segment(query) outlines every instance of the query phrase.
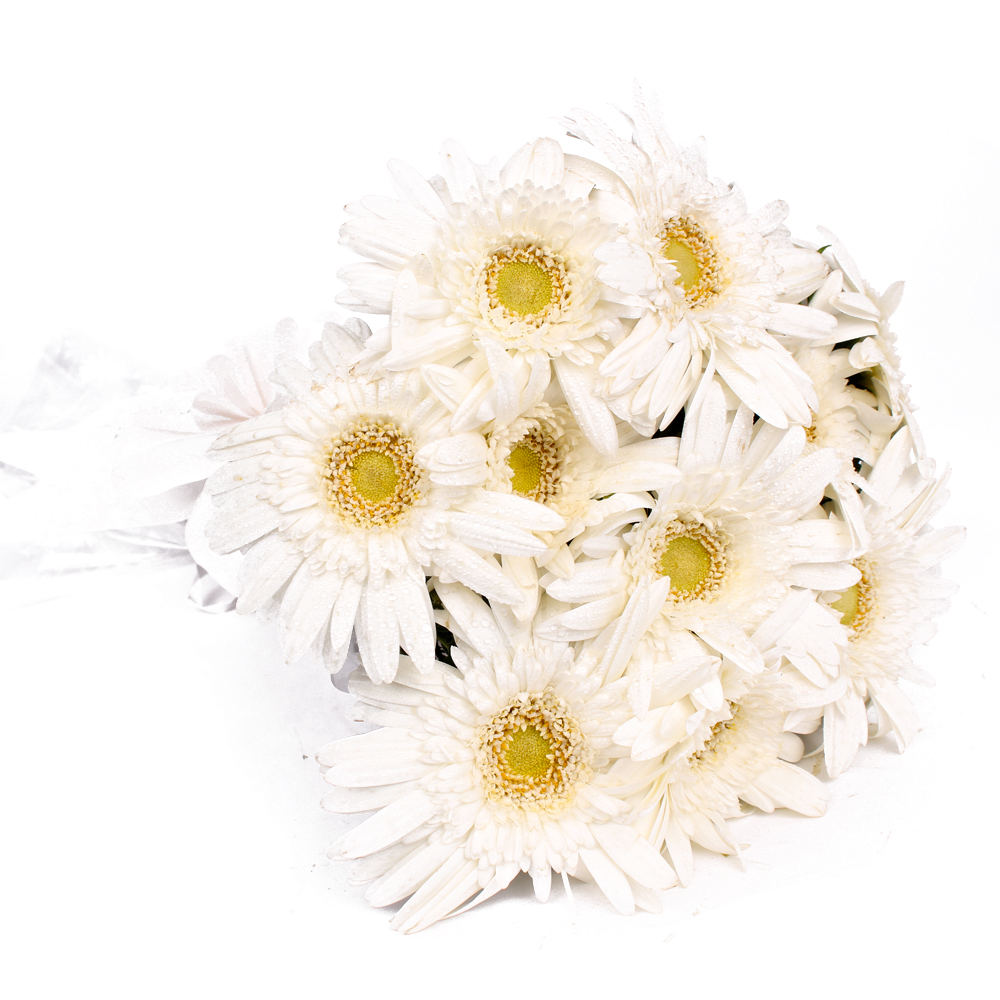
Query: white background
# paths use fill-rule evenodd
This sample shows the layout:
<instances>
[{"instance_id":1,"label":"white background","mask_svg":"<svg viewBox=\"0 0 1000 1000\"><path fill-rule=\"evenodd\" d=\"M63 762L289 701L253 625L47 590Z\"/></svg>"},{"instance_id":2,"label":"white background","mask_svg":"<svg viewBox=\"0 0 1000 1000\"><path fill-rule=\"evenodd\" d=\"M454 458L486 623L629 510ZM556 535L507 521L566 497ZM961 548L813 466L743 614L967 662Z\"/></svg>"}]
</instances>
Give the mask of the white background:
<instances>
[{"instance_id":1,"label":"white background","mask_svg":"<svg viewBox=\"0 0 1000 1000\"><path fill-rule=\"evenodd\" d=\"M993 8L983 3L567 3L145 3L21 4L0 24L3 332L0 387L9 403L48 338L71 333L114 347L159 372L197 365L231 341L292 316L307 322L333 307L343 204L369 192L390 193L383 163L396 155L433 174L439 141L454 136L481 161L541 134L561 135L554 119L572 108L628 104L633 76L660 92L675 139L708 136L712 172L740 183L753 207L780 196L790 202L792 230L809 239L818 223L836 231L877 288L904 277L908 288L894 325L930 452L954 467L953 500L941 523L967 523L970 541L946 569L964 588L921 663L940 679L936 689L913 691L925 728L906 757L874 745L832 789L826 818L754 817L741 821L750 870L703 853L694 886L665 895L663 915L620 918L583 886L572 908L559 890L543 908L521 888L412 939L394 935L323 851L346 822L318 811L322 787L311 754L344 731L337 693L314 665L283 666L272 634L241 618L201 616L186 603L187 570L90 580L51 600L16 609L4 629L6 835L8 994L13 997L118 997L493 996L768 995L963 996L989 990L996 941L995 576L996 400L997 140Z\"/></svg>"}]
</instances>

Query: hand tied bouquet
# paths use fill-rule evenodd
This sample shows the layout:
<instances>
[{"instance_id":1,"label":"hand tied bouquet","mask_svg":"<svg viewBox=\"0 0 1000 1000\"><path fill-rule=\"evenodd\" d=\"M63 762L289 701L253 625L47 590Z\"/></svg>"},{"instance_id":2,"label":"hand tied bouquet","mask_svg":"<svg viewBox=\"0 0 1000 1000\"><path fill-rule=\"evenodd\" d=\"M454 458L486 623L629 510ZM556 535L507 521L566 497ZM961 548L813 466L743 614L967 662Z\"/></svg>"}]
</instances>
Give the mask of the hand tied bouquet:
<instances>
[{"instance_id":1,"label":"hand tied bouquet","mask_svg":"<svg viewBox=\"0 0 1000 1000\"><path fill-rule=\"evenodd\" d=\"M271 338L245 345L151 407L134 407L117 434L116 475L123 491L184 512L186 544L197 563L236 595L235 611L276 622L289 663L312 651L334 673L349 669L356 718L373 729L326 745L317 756L331 789L323 805L334 812L373 814L335 843L330 856L354 860L352 877L375 907L403 902L391 925L414 932L492 896L526 871L540 900L548 898L553 873L595 883L619 912L660 909L660 891L693 878L693 844L739 858L742 848L729 822L751 809L823 815L827 779L845 771L872 734L908 746L918 727L899 680L927 681L907 651L930 638L953 590L938 564L962 542L962 529L929 526L948 494L915 424L889 321L902 296L901 282L878 295L832 232L817 246L790 237L783 201L749 214L739 188L709 178L702 147L679 148L668 138L656 103L637 90L628 138L582 110L564 120L569 135L590 144L597 159L568 153L552 138L527 143L504 163L474 164L455 142L443 145L440 175L427 179L397 160L389 164L397 197L369 196L349 206L341 241L366 260L342 269L341 307L388 318L374 332L358 317L327 322L315 342L286 321Z\"/></svg>"}]
</instances>

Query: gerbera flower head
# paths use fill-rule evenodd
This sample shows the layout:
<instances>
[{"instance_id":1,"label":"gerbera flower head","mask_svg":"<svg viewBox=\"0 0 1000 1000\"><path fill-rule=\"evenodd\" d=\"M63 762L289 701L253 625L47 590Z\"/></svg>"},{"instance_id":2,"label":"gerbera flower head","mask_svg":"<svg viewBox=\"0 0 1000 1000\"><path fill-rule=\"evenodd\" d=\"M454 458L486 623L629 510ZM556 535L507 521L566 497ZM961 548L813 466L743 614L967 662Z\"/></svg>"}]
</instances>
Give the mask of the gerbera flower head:
<instances>
[{"instance_id":1,"label":"gerbera flower head","mask_svg":"<svg viewBox=\"0 0 1000 1000\"><path fill-rule=\"evenodd\" d=\"M866 411L877 410L878 402L874 394L850 381L861 372L850 363L849 350L842 348L836 349L831 345L815 345L801 348L795 352L796 361L811 378L817 393L817 407L812 416L812 421L806 428L806 453L828 447L833 448L848 466L856 458L866 461L874 461L874 456L870 443L871 431L864 420L873 421Z\"/></svg>"},{"instance_id":2,"label":"gerbera flower head","mask_svg":"<svg viewBox=\"0 0 1000 1000\"><path fill-rule=\"evenodd\" d=\"M399 371L421 366L433 384L450 381L452 368L471 356L463 371L470 384L453 416L453 431L468 431L473 424L494 418L508 424L520 411L539 403L555 369L581 427L600 452L614 454L614 420L593 389L597 360L605 354L608 341L621 338L620 307L606 298L593 251L614 236L615 227L596 214L586 197L593 185L566 168L561 147L552 139L540 139L521 148L504 167L475 165L454 142L442 149L442 176L427 181L397 160L390 165L401 199L368 198L348 208L354 217L341 229L342 241L375 263L348 266L339 273L350 291L337 300L354 308L391 314L388 328L373 337L361 362Z\"/></svg>"},{"instance_id":3,"label":"gerbera flower head","mask_svg":"<svg viewBox=\"0 0 1000 1000\"><path fill-rule=\"evenodd\" d=\"M743 815L745 803L768 813L781 806L811 817L824 814L828 793L813 774L795 765L805 750L800 736L786 730L786 719L799 705L794 678L783 671L780 647L761 650L770 665L761 673L753 676L708 656L661 664L655 677L650 711L643 719L635 718L615 734L616 741L631 745L631 758L618 760L611 770L616 779L637 789L632 817L634 824L657 847L665 846L682 884L689 883L693 872L692 842L712 851L742 858L741 847L726 821Z\"/></svg>"},{"instance_id":4,"label":"gerbera flower head","mask_svg":"<svg viewBox=\"0 0 1000 1000\"><path fill-rule=\"evenodd\" d=\"M795 247L782 223L789 209L784 202L774 202L750 215L739 188L708 177L702 146L680 149L667 137L658 106L637 90L631 140L624 140L591 113L577 109L564 122L572 135L591 143L607 156L618 176L596 166L590 171L600 190L594 199L604 214L621 222L623 236L596 252L607 264L599 276L637 310L639 322L602 362L603 390L613 401L613 410L642 429L665 428L683 407L707 364L713 367L737 397L768 422L784 429L792 421L806 424L814 398L810 382L770 332L811 334L834 328L833 318L797 304L820 284L828 268L818 253ZM573 162L574 169L588 174L586 166Z\"/></svg>"},{"instance_id":5,"label":"gerbera flower head","mask_svg":"<svg viewBox=\"0 0 1000 1000\"><path fill-rule=\"evenodd\" d=\"M600 352L603 345L592 340L602 330L601 287L595 278L599 263L592 253L614 230L590 211L586 199L571 199L559 188L538 188L528 180L512 190L489 186L480 199L452 203L451 212L441 226L441 244L434 258L438 290L451 305L452 322L469 324L473 338L498 343L502 348L543 353L551 357L567 356L585 365L594 359L586 344Z\"/></svg>"},{"instance_id":6,"label":"gerbera flower head","mask_svg":"<svg viewBox=\"0 0 1000 1000\"><path fill-rule=\"evenodd\" d=\"M424 578L432 573L467 583L494 601L517 602L521 593L504 578L491 553L532 556L546 551L530 530L557 530L565 524L557 514L528 499L485 492L486 447L482 434L451 435L447 410L438 403L416 371L368 376L351 374L350 367L362 344L349 330L331 324L310 351L311 369L295 361L282 362L275 377L289 396L282 406L236 427L217 441L213 450L227 462L208 481L218 507L207 534L217 552L246 551L238 610L248 614L273 602L279 606L286 659L298 659L314 641L333 670L342 664L355 624L360 653L372 677L391 681L403 646L419 669L431 670L435 638L433 612Z\"/></svg>"},{"instance_id":7,"label":"gerbera flower head","mask_svg":"<svg viewBox=\"0 0 1000 1000\"><path fill-rule=\"evenodd\" d=\"M889 411L894 415L910 415L909 386L905 384L896 344L896 336L890 325L891 318L900 304L904 289L903 281L892 282L881 294L862 275L852 256L837 236L827 229L817 227L824 244L823 253L832 270L810 300L810 307L828 312L838 321L833 335L837 343L852 342L850 359L855 368L871 370L876 396L887 397Z\"/></svg>"},{"instance_id":8,"label":"gerbera flower head","mask_svg":"<svg viewBox=\"0 0 1000 1000\"><path fill-rule=\"evenodd\" d=\"M824 754L828 772L835 777L848 768L870 735L866 705L870 699L878 717L877 736L893 733L901 750L907 749L919 726L913 706L898 685L901 680L927 681L926 675L911 661L910 650L916 644L927 643L936 632L934 619L946 611L957 586L941 577L940 562L962 545L966 531L959 527L933 529L928 522L947 500L947 475L935 477L933 463L926 459L907 460L915 443L908 425L902 426L873 467L869 480L871 491L883 500L866 495L863 502L864 520L869 542L866 551L853 561L860 578L849 588L824 593L822 600L841 617L850 637L840 656L840 673L846 688L824 711Z\"/></svg>"},{"instance_id":9,"label":"gerbera flower head","mask_svg":"<svg viewBox=\"0 0 1000 1000\"><path fill-rule=\"evenodd\" d=\"M568 645L534 640L528 631L513 645L480 599L456 584L438 592L462 619L470 600L479 605L476 648L461 640L452 652L458 668L437 662L428 674L420 674L404 661L393 684L374 686L361 671L353 676L350 689L360 699L359 717L386 727L328 745L317 755L335 789L324 805L337 812L381 810L338 841L330 855L359 859L358 881L375 880L365 896L374 906L388 905L410 897L392 920L394 929L419 931L468 903L472 906L507 886L520 870L530 873L538 898L548 898L552 871L596 882L619 912L632 912L636 904L658 910L654 889L668 888L675 881L672 870L651 845L622 822L628 804L605 777L612 757L625 751L612 745L612 733L629 715L623 681L607 681L594 657L575 653Z\"/></svg>"},{"instance_id":10,"label":"gerbera flower head","mask_svg":"<svg viewBox=\"0 0 1000 1000\"><path fill-rule=\"evenodd\" d=\"M568 520L581 514L590 498L590 480L603 463L579 430L567 406L541 403L508 425L499 427L489 434L489 484L492 489L519 494L554 507ZM586 484L582 491L577 488L582 479Z\"/></svg>"},{"instance_id":11,"label":"gerbera flower head","mask_svg":"<svg viewBox=\"0 0 1000 1000\"><path fill-rule=\"evenodd\" d=\"M552 617L539 628L542 634L569 640L593 637L607 629L629 636L621 655L629 655L641 689L636 704L639 709L648 698L651 664L669 646L672 634L690 632L744 669L758 672L764 664L749 637L795 588L829 589L828 579L854 584L859 574L848 562L854 550L844 525L817 506L840 461L831 448L803 457L805 433L798 425L784 431L762 422L754 424L749 409L743 405L730 417L721 386L713 381L693 404L680 441L677 477L650 494L610 497L607 522L586 530L570 547L578 554L574 576L565 580L543 579L551 598L579 605ZM631 656L641 638L649 656Z\"/></svg>"}]
</instances>

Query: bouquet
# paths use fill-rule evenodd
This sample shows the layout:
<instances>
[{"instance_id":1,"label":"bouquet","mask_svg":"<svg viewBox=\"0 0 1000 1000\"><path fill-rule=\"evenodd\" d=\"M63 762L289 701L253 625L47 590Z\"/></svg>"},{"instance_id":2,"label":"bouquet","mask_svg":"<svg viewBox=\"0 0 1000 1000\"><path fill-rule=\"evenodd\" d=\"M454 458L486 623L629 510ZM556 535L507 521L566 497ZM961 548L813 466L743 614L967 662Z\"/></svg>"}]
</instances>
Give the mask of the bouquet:
<instances>
[{"instance_id":1,"label":"bouquet","mask_svg":"<svg viewBox=\"0 0 1000 1000\"><path fill-rule=\"evenodd\" d=\"M899 681L929 682L907 651L930 638L953 590L938 566L962 542L963 529L930 527L948 493L916 425L889 321L903 294L900 282L878 294L831 231L814 244L790 236L783 201L749 213L739 188L710 178L701 144L681 149L668 138L657 103L639 90L624 133L582 110L562 122L590 155L567 152L550 137L527 143L504 162L475 163L452 141L442 147L440 174L428 179L398 160L388 165L396 195L372 195L348 205L341 240L363 259L341 270L340 306L376 321L337 316L312 333L287 322L182 382L134 398L116 426L112 461L120 495L134 498L121 527L177 521L199 570L194 595L202 606L276 622L287 662L310 653L347 681L366 733L332 742L316 755L330 788L322 804L334 812L371 814L332 845L374 907L400 903L391 926L412 933L488 899L525 871L544 902L555 876L594 883L620 913L660 909L662 891L695 878L692 845L741 859L737 819L751 809L823 815L828 783L848 768L869 739L891 736L904 751L919 727Z\"/></svg>"}]
</instances>

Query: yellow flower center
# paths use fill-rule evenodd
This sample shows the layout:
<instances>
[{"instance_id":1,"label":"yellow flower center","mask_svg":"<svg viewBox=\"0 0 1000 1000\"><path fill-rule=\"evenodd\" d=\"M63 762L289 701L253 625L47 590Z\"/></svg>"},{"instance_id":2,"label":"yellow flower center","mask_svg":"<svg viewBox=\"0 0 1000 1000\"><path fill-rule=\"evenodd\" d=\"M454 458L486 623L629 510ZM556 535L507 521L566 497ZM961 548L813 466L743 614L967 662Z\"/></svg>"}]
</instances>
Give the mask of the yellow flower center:
<instances>
[{"instance_id":1,"label":"yellow flower center","mask_svg":"<svg viewBox=\"0 0 1000 1000\"><path fill-rule=\"evenodd\" d=\"M729 734L738 727L741 715L740 704L728 701L728 707L731 717L717 722L713 726L708 737L702 747L688 758L691 763L710 765L716 763L719 759Z\"/></svg>"},{"instance_id":2,"label":"yellow flower center","mask_svg":"<svg viewBox=\"0 0 1000 1000\"><path fill-rule=\"evenodd\" d=\"M349 465L351 481L356 491L368 500L375 503L383 501L394 494L399 478L393 458L388 454L376 451L366 451L357 455Z\"/></svg>"},{"instance_id":3,"label":"yellow flower center","mask_svg":"<svg viewBox=\"0 0 1000 1000\"><path fill-rule=\"evenodd\" d=\"M671 238L665 242L661 251L662 255L673 262L679 273L676 283L680 285L687 291L693 289L701 279L703 272L696 255L688 244L676 238Z\"/></svg>"},{"instance_id":4,"label":"yellow flower center","mask_svg":"<svg viewBox=\"0 0 1000 1000\"><path fill-rule=\"evenodd\" d=\"M328 504L356 526L368 529L386 527L396 522L421 496L419 489L420 471L414 460L413 441L391 422L367 417L350 424L346 432L331 441L323 474L325 480Z\"/></svg>"},{"instance_id":5,"label":"yellow flower center","mask_svg":"<svg viewBox=\"0 0 1000 1000\"><path fill-rule=\"evenodd\" d=\"M496 298L506 310L519 316L533 315L540 312L551 302L553 290L552 280L548 273L536 263L515 260L508 262L501 267L496 280Z\"/></svg>"},{"instance_id":6,"label":"yellow flower center","mask_svg":"<svg viewBox=\"0 0 1000 1000\"><path fill-rule=\"evenodd\" d=\"M712 559L710 553L698 539L688 536L680 536L669 542L660 559L660 574L670 577L672 590L686 592L694 590L706 580L712 568Z\"/></svg>"},{"instance_id":7,"label":"yellow flower center","mask_svg":"<svg viewBox=\"0 0 1000 1000\"><path fill-rule=\"evenodd\" d=\"M676 603L708 598L721 586L728 569L726 537L704 523L676 520L654 531L647 538L647 543L653 546L654 561L652 566L658 574L670 578L670 599Z\"/></svg>"},{"instance_id":8,"label":"yellow flower center","mask_svg":"<svg viewBox=\"0 0 1000 1000\"><path fill-rule=\"evenodd\" d=\"M558 491L560 461L559 450L554 438L540 427L536 426L513 444L506 461L511 473L511 489L523 497L543 503L552 498Z\"/></svg>"},{"instance_id":9,"label":"yellow flower center","mask_svg":"<svg viewBox=\"0 0 1000 1000\"><path fill-rule=\"evenodd\" d=\"M476 763L485 797L492 802L532 811L560 812L572 802L577 782L589 779L592 754L577 722L570 714L566 703L550 690L539 693L519 693L506 707L477 729L473 745Z\"/></svg>"},{"instance_id":10,"label":"yellow flower center","mask_svg":"<svg viewBox=\"0 0 1000 1000\"><path fill-rule=\"evenodd\" d=\"M853 585L840 595L837 601L831 603L831 607L842 614L841 624L852 626L858 614L859 608L859 589L857 585Z\"/></svg>"},{"instance_id":11,"label":"yellow flower center","mask_svg":"<svg viewBox=\"0 0 1000 1000\"><path fill-rule=\"evenodd\" d=\"M853 561L861 573L861 580L841 593L837 600L829 606L841 614L841 624L855 629L853 638L862 633L872 622L876 596L871 564L864 558Z\"/></svg>"},{"instance_id":12,"label":"yellow flower center","mask_svg":"<svg viewBox=\"0 0 1000 1000\"><path fill-rule=\"evenodd\" d=\"M484 273L485 287L489 308L500 310L506 319L538 326L547 321L552 312L567 294L567 272L561 260L536 246L529 245L517 247L508 246L494 252L486 265Z\"/></svg>"},{"instance_id":13,"label":"yellow flower center","mask_svg":"<svg viewBox=\"0 0 1000 1000\"><path fill-rule=\"evenodd\" d=\"M507 464L513 472L511 483L513 491L523 494L528 494L537 489L541 479L542 471L542 464L540 455L527 444L522 442L513 448L507 460Z\"/></svg>"},{"instance_id":14,"label":"yellow flower center","mask_svg":"<svg viewBox=\"0 0 1000 1000\"><path fill-rule=\"evenodd\" d=\"M710 236L697 222L688 217L677 216L670 219L661 227L660 235L660 254L673 263L678 273L675 283L683 289L688 305L695 307L706 305L721 292L722 273L717 252Z\"/></svg>"},{"instance_id":15,"label":"yellow flower center","mask_svg":"<svg viewBox=\"0 0 1000 1000\"><path fill-rule=\"evenodd\" d=\"M537 777L547 772L551 764L552 743L534 726L528 726L524 729L516 731L509 737L504 754L504 762L508 771L512 774L527 777Z\"/></svg>"}]
</instances>

